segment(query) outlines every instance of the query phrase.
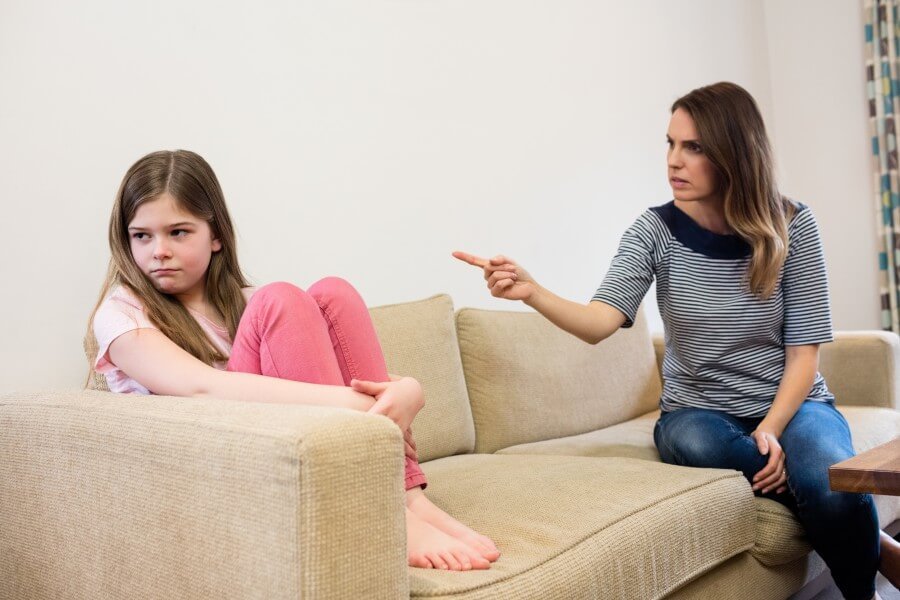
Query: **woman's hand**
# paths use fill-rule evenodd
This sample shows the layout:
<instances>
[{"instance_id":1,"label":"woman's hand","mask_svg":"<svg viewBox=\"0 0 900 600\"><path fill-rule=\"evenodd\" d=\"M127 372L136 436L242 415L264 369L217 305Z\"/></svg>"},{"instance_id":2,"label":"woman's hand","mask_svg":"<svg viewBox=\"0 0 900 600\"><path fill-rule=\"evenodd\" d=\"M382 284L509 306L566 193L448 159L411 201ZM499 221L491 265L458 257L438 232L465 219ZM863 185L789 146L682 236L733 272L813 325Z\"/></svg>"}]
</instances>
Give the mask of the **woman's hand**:
<instances>
[{"instance_id":1,"label":"woman's hand","mask_svg":"<svg viewBox=\"0 0 900 600\"><path fill-rule=\"evenodd\" d=\"M754 475L752 487L754 491L760 490L764 494L773 490L777 493L782 493L787 489L786 482L785 455L774 432L761 429L757 429L749 435L756 441L760 454L769 456L766 466Z\"/></svg>"},{"instance_id":2,"label":"woman's hand","mask_svg":"<svg viewBox=\"0 0 900 600\"><path fill-rule=\"evenodd\" d=\"M409 377L404 377L394 381L382 382L365 381L353 379L350 387L355 391L373 396L376 402L367 412L386 416L392 420L405 432L409 429L414 417L424 405L424 396L422 388L418 381Z\"/></svg>"},{"instance_id":3,"label":"woman's hand","mask_svg":"<svg viewBox=\"0 0 900 600\"><path fill-rule=\"evenodd\" d=\"M519 300L526 301L531 298L537 287L536 283L524 269L512 260L500 255L488 260L463 252L458 251L451 253L455 258L482 269L488 288L493 296L510 300Z\"/></svg>"}]
</instances>

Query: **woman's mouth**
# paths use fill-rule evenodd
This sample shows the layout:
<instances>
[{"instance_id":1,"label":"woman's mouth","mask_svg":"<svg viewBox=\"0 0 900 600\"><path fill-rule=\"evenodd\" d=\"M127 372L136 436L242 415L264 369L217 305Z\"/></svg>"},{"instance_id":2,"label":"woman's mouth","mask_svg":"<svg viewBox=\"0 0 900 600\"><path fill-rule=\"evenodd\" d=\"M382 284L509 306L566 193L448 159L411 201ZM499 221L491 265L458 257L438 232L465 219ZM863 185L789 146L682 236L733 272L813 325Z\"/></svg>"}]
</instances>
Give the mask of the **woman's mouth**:
<instances>
[{"instance_id":1,"label":"woman's mouth","mask_svg":"<svg viewBox=\"0 0 900 600\"><path fill-rule=\"evenodd\" d=\"M687 181L673 176L670 180L672 187L679 188L685 187L689 185Z\"/></svg>"},{"instance_id":2,"label":"woman's mouth","mask_svg":"<svg viewBox=\"0 0 900 600\"><path fill-rule=\"evenodd\" d=\"M158 276L172 275L176 273L177 269L164 268L166 269L159 269L151 271L152 274Z\"/></svg>"}]
</instances>

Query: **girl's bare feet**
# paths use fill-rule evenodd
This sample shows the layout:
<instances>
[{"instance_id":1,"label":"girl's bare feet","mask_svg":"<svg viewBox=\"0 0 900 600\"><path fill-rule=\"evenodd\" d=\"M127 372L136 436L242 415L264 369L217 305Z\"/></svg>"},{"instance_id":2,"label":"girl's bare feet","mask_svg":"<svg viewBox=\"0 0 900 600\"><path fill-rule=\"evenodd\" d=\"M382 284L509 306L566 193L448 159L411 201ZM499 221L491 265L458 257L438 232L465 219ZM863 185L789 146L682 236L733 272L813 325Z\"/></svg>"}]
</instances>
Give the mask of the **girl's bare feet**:
<instances>
[{"instance_id":1,"label":"girl's bare feet","mask_svg":"<svg viewBox=\"0 0 900 600\"><path fill-rule=\"evenodd\" d=\"M464 571L474 569L486 569L490 567L490 562L484 558L473 548L438 529L407 508L406 513L408 564L413 567L443 569L447 570Z\"/></svg>"},{"instance_id":2,"label":"girl's bare feet","mask_svg":"<svg viewBox=\"0 0 900 600\"><path fill-rule=\"evenodd\" d=\"M476 532L452 517L432 503L425 495L419 486L406 491L406 504L408 511L411 511L423 520L437 529L454 538L463 542L478 552L485 559L493 563L499 558L500 553L493 541L489 538Z\"/></svg>"},{"instance_id":3,"label":"girl's bare feet","mask_svg":"<svg viewBox=\"0 0 900 600\"><path fill-rule=\"evenodd\" d=\"M900 589L900 543L895 540L882 530L880 533L880 559L879 570L890 583L896 588Z\"/></svg>"}]
</instances>

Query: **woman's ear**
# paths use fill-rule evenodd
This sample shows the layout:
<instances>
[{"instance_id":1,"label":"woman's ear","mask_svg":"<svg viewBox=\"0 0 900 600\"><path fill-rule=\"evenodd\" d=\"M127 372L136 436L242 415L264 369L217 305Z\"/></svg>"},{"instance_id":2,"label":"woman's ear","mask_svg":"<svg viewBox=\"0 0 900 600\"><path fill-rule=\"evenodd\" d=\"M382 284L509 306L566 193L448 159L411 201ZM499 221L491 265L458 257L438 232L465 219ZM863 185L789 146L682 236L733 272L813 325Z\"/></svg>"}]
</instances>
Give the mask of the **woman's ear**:
<instances>
[{"instance_id":1,"label":"woman's ear","mask_svg":"<svg viewBox=\"0 0 900 600\"><path fill-rule=\"evenodd\" d=\"M213 253L220 251L222 247L221 241L218 239L214 239L213 238L211 247Z\"/></svg>"}]
</instances>

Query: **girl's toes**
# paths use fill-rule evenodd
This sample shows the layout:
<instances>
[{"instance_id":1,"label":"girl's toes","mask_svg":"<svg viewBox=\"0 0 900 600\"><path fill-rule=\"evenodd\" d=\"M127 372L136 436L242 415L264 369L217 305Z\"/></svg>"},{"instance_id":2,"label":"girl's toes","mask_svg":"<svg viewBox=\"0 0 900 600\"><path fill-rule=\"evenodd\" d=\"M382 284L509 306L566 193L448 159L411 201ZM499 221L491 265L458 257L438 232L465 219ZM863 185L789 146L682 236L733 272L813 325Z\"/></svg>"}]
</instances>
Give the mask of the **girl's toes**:
<instances>
[{"instance_id":1,"label":"girl's toes","mask_svg":"<svg viewBox=\"0 0 900 600\"><path fill-rule=\"evenodd\" d=\"M472 569L472 563L471 558L467 555L465 551L457 551L453 553L453 556L456 560L460 566L460 570L467 571Z\"/></svg>"},{"instance_id":2,"label":"girl's toes","mask_svg":"<svg viewBox=\"0 0 900 600\"><path fill-rule=\"evenodd\" d=\"M422 568L432 568L432 564L425 556L421 555L410 555L408 558L408 562L409 566L413 567Z\"/></svg>"},{"instance_id":3,"label":"girl's toes","mask_svg":"<svg viewBox=\"0 0 900 600\"><path fill-rule=\"evenodd\" d=\"M444 560L449 570L458 571L462 571L462 566L458 560L457 560L452 552L448 550L442 553L441 556Z\"/></svg>"}]
</instances>

